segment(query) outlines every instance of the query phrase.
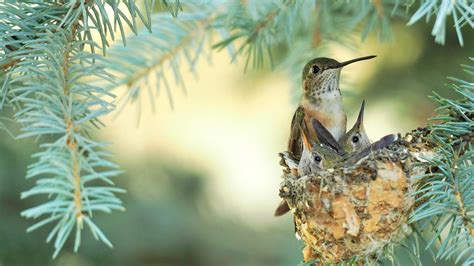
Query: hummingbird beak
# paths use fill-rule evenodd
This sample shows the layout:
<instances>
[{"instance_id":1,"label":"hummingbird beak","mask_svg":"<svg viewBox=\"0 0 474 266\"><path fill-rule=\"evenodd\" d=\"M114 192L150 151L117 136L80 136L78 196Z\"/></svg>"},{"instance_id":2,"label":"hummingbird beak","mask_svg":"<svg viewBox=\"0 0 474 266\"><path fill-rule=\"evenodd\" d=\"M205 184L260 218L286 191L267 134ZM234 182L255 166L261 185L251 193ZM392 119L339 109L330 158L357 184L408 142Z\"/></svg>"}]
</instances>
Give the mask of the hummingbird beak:
<instances>
[{"instance_id":1,"label":"hummingbird beak","mask_svg":"<svg viewBox=\"0 0 474 266\"><path fill-rule=\"evenodd\" d=\"M311 121L313 127L316 133L317 137L321 143L330 147L338 154L342 156L343 154L344 156L345 152L341 145L337 142L330 132L316 119L312 118Z\"/></svg>"},{"instance_id":2,"label":"hummingbird beak","mask_svg":"<svg viewBox=\"0 0 474 266\"><path fill-rule=\"evenodd\" d=\"M372 56L368 56L356 58L354 59L339 63L335 68L341 68L348 65L353 63L356 62L366 60L368 60L376 57L376 55L370 55Z\"/></svg>"},{"instance_id":3,"label":"hummingbird beak","mask_svg":"<svg viewBox=\"0 0 474 266\"><path fill-rule=\"evenodd\" d=\"M365 106L365 100L363 100L359 113L357 120L355 124L356 129L357 128L361 128L363 125L363 121Z\"/></svg>"}]
</instances>

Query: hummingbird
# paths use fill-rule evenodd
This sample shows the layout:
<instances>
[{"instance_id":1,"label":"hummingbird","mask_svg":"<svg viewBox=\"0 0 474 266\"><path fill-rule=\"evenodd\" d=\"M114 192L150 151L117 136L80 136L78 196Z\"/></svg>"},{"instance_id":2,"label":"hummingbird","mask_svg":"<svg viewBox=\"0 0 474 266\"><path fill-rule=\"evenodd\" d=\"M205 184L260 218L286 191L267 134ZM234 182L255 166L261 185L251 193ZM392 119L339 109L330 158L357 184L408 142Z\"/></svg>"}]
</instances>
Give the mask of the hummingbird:
<instances>
[{"instance_id":1,"label":"hummingbird","mask_svg":"<svg viewBox=\"0 0 474 266\"><path fill-rule=\"evenodd\" d=\"M367 156L371 153L376 152L383 149L387 147L399 139L398 135L393 134L389 134L381 138L377 141L369 145L363 149L359 151L355 152L345 159L343 163L346 165L351 165L355 164L361 159Z\"/></svg>"},{"instance_id":2,"label":"hummingbird","mask_svg":"<svg viewBox=\"0 0 474 266\"><path fill-rule=\"evenodd\" d=\"M342 159L344 153L342 148L325 127L316 119L312 118L311 123L316 133L316 139L318 143L311 142L306 129L302 127L299 130L303 145L303 151L299 163L289 152L280 153L280 156L284 162L284 165L289 168L289 172L298 174L298 177L316 173L320 170L330 168ZM289 207L286 201L282 200L279 204L275 211L274 216L281 216L289 211Z\"/></svg>"},{"instance_id":3,"label":"hummingbird","mask_svg":"<svg viewBox=\"0 0 474 266\"><path fill-rule=\"evenodd\" d=\"M343 108L341 93L339 87L339 83L340 73L343 67L356 62L371 59L376 55L372 55L341 62L332 59L323 57L310 60L305 66L302 73L303 87L303 92L300 100L299 105L292 118L290 135L288 146L288 151L292 152L296 159L301 158L303 149L300 128L304 128L304 124L311 124L311 118L314 118L321 122L325 127L338 142L346 132L346 127L347 117ZM310 140L316 139L316 131L310 129L308 136Z\"/></svg>"},{"instance_id":4,"label":"hummingbird","mask_svg":"<svg viewBox=\"0 0 474 266\"><path fill-rule=\"evenodd\" d=\"M329 132L320 122L313 118L312 117L311 122L316 133L318 143L312 143L304 129L300 129L303 146L301 158L298 165L298 170L299 176L303 176L316 173L321 170L329 168L339 161L344 153L341 146L334 140L329 133L329 139L327 135L321 134L323 132ZM331 143L331 145L327 144Z\"/></svg>"},{"instance_id":5,"label":"hummingbird","mask_svg":"<svg viewBox=\"0 0 474 266\"><path fill-rule=\"evenodd\" d=\"M371 143L364 128L363 121L365 105L365 99L361 105L359 113L356 121L352 128L346 133L345 133L340 142L345 152L350 153L358 152L363 150L371 145Z\"/></svg>"}]
</instances>

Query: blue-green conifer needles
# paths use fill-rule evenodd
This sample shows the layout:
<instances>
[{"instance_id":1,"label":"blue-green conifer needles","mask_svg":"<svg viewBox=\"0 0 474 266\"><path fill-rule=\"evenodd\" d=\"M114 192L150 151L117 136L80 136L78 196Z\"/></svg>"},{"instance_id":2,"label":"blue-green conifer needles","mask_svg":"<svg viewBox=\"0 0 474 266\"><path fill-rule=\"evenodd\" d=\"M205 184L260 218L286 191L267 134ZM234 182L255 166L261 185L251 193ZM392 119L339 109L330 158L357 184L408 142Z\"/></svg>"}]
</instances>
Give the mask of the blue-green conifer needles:
<instances>
[{"instance_id":1,"label":"blue-green conifer needles","mask_svg":"<svg viewBox=\"0 0 474 266\"><path fill-rule=\"evenodd\" d=\"M92 130L103 126L100 117L114 110L114 95L107 90L107 84L114 81L112 76L105 71L106 60L94 51L101 50L105 54L108 36L113 38L113 34L118 28L123 34L124 28L123 24L127 24L133 31L137 31L137 16L149 28L149 10L143 15L133 1L83 1L71 1L61 4L54 1L36 2L0 3L0 31L3 41L0 65L6 70L2 90L1 107L10 106L15 112L15 118L23 127L17 139L32 137L40 141L40 151L32 156L36 161L28 167L27 178L35 178L36 182L35 186L21 194L22 198L43 195L45 202L22 212L22 216L35 219L36 223L26 230L31 231L43 226L52 226L46 242L53 241L55 250L52 257L56 257L69 237L75 232L74 249L76 253L81 243L81 233L83 228L89 228L95 238L111 246L111 242L93 221L96 212L109 213L114 210L124 210L121 200L115 195L126 191L115 187L111 178L120 173L119 167L110 161L110 154L105 151L106 143L96 141L88 134ZM99 33L101 45L97 44L92 37L91 30L95 30ZM107 15L106 8L114 10L113 16ZM126 7L118 9L120 3ZM123 10L129 10L126 15Z\"/></svg>"},{"instance_id":2,"label":"blue-green conifer needles","mask_svg":"<svg viewBox=\"0 0 474 266\"><path fill-rule=\"evenodd\" d=\"M433 97L439 104L439 114L433 118L434 122L428 127L431 133L428 137L436 146L437 157L431 159L426 163L430 172L420 177L423 181L421 187L416 191L418 204L411 218L412 222L416 222L418 229L423 232L427 232L429 236L428 248L435 247L437 259L448 259L464 265L472 265L474 261L474 227L473 223L474 207L474 149L473 145L474 119L474 70L474 58L471 58L470 65L465 65L465 70L472 80L464 80L453 78L453 89L462 97L457 100L447 99L435 93Z\"/></svg>"},{"instance_id":3,"label":"blue-green conifer needles","mask_svg":"<svg viewBox=\"0 0 474 266\"><path fill-rule=\"evenodd\" d=\"M26 1L0 0L0 109L10 108L22 129L17 138L33 138L39 142L40 151L33 155L35 162L28 167L26 176L36 182L33 188L21 194L22 198L33 196L45 202L24 211L22 215L35 221L28 232L43 226L52 228L46 240L54 242L56 257L68 239L74 237L74 251L80 247L82 229L89 228L93 236L110 246L111 242L93 221L97 213L125 209L117 195L125 191L115 187L112 178L120 173L119 167L113 163L106 144L93 139L91 132L103 126L101 118L129 100L143 95L153 102L160 86L165 88L171 101L171 88L173 84L185 87L182 72L183 63L195 75L197 62L203 58L210 59L213 52L225 48L230 52L232 60L257 69L272 64L278 64L285 69L299 72L301 66L311 57L319 56L321 44L338 42L353 46L352 32L357 32L363 39L375 31L382 40L391 37L390 27L394 19L406 19L409 25L425 19L433 24L432 33L437 43L443 43L447 32L451 29L456 32L460 46L464 44L463 33L474 29L474 0L355 0L351 1L255 0L244 1L234 0L140 0L30 0ZM456 80L455 89L464 97L460 100L451 100L435 95L443 111L435 118L441 122L431 125L432 141L438 144L440 157L431 163L438 168L418 191L421 202L411 218L423 228L427 223L435 235L429 245L442 238L436 257L474 263L472 255L473 175L473 159L472 144L461 140L473 131L473 81ZM117 101L112 92L116 86L126 86L124 101ZM472 66L466 66L468 73L474 73ZM0 129L7 128L0 121ZM300 80L299 74L292 75ZM148 89L148 95L141 94Z\"/></svg>"}]
</instances>

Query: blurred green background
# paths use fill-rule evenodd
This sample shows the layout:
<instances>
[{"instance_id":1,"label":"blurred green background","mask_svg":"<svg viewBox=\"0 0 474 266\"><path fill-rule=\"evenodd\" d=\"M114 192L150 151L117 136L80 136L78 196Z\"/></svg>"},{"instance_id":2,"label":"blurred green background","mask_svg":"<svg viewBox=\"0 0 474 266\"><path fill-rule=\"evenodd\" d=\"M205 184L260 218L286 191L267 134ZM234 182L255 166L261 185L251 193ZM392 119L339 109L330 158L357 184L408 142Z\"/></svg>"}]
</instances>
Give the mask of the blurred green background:
<instances>
[{"instance_id":1,"label":"blurred green background","mask_svg":"<svg viewBox=\"0 0 474 266\"><path fill-rule=\"evenodd\" d=\"M184 75L187 85L187 94L177 87L173 92L174 109L170 108L165 94L155 100L157 109L153 114L149 103L128 106L118 115L113 114L105 120L107 128L95 133L97 138L113 142L109 149L115 154L114 159L126 172L115 179L118 186L129 191L121 197L127 210L107 215L100 213L93 217L115 246L113 250L93 239L89 232L83 233L83 242L78 254L72 253L72 241L68 242L56 260L52 260L53 246L45 242L50 226L29 234L24 231L34 222L21 217L20 212L46 199L42 198L20 200L20 193L32 187L34 180L25 180L26 167L34 160L29 156L38 150L38 144L31 140L15 140L0 130L0 265L290 265L297 265L301 260L301 243L295 239L291 216L273 218L273 212L279 201L278 192L281 171L276 153L285 149L292 115L296 107L295 96L300 93L292 83L292 78L280 71L264 71L244 74L241 65L230 64L229 56L223 52L215 55L211 66L205 62L198 64L199 79L194 79L191 73ZM413 27L407 27L402 23L394 23L394 38L392 42L382 43L371 37L354 50L337 45L329 47L327 56L343 61L361 55L377 54L377 59L353 65L342 71L343 95L349 115L348 128L352 125L362 99L367 100L365 125L372 140L392 132L404 132L425 124L427 119L433 115L436 104L428 98L433 90L444 96L457 97L447 85L446 76L465 77L459 64L468 63L467 56L472 56L474 39L472 32L465 34L465 48L459 47L454 31L449 31L445 47L435 44L430 34L430 25L419 23ZM14 133L19 132L13 123L6 121ZM137 108L142 111L139 118Z\"/></svg>"}]
</instances>

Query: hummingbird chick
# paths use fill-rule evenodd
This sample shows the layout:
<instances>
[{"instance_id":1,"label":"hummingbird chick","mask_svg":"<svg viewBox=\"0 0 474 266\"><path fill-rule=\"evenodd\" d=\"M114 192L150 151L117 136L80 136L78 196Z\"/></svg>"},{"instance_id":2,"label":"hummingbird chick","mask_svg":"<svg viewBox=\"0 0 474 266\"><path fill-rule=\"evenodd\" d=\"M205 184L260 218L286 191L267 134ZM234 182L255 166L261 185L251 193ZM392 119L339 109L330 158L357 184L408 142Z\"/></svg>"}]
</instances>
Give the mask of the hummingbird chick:
<instances>
[{"instance_id":1,"label":"hummingbird chick","mask_svg":"<svg viewBox=\"0 0 474 266\"><path fill-rule=\"evenodd\" d=\"M352 128L346 133L345 133L340 142L345 152L350 153L358 152L370 146L371 143L366 133L364 128L363 121L365 105L365 99L361 105L359 113L356 121Z\"/></svg>"},{"instance_id":2,"label":"hummingbird chick","mask_svg":"<svg viewBox=\"0 0 474 266\"><path fill-rule=\"evenodd\" d=\"M331 134L335 140L340 141L346 131L346 126L347 118L343 108L341 93L339 87L339 83L340 73L343 67L355 62L373 58L376 56L366 56L343 62L339 62L333 59L321 57L310 60L305 66L302 73L303 85L303 92L297 109L292 119L290 135L288 146L288 151L292 152L295 158L300 159L303 149L303 145L301 137L300 128L304 128L304 124L309 125L312 118L317 119ZM310 128L308 136L310 141L316 140L316 132Z\"/></svg>"},{"instance_id":3,"label":"hummingbird chick","mask_svg":"<svg viewBox=\"0 0 474 266\"><path fill-rule=\"evenodd\" d=\"M343 163L346 165L352 165L357 163L358 161L372 153L374 153L387 147L393 143L398 140L398 136L394 134L390 134L381 138L377 141L359 151L355 152L345 159Z\"/></svg>"},{"instance_id":4,"label":"hummingbird chick","mask_svg":"<svg viewBox=\"0 0 474 266\"><path fill-rule=\"evenodd\" d=\"M308 137L306 128L300 128L299 131L300 132L303 145L303 151L299 163L290 154L292 153L281 153L280 156L291 173L296 172L298 177L316 173L321 170L329 168L339 162L342 158L339 152L343 151L341 147L328 131L320 122L313 118L311 120L311 124L316 135L316 143L311 142ZM290 210L287 202L283 200L279 204L274 213L274 216L280 216L286 213ZM331 142L331 145L326 144Z\"/></svg>"},{"instance_id":5,"label":"hummingbird chick","mask_svg":"<svg viewBox=\"0 0 474 266\"><path fill-rule=\"evenodd\" d=\"M338 154L336 150L343 150L338 146L334 149L325 143L331 143L331 140L327 139L325 135L317 134L321 132L328 131L324 127L320 122L313 118L311 122L317 135L317 139L320 143L312 143L309 139L307 134L304 129L300 129L302 137L303 146L303 150L300 161L298 165L298 172L300 177L305 175L314 174L323 169L330 168L342 158L340 154ZM329 135L331 138L333 137Z\"/></svg>"}]
</instances>

